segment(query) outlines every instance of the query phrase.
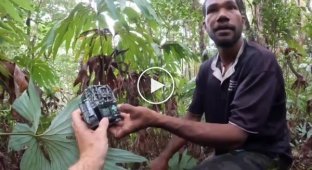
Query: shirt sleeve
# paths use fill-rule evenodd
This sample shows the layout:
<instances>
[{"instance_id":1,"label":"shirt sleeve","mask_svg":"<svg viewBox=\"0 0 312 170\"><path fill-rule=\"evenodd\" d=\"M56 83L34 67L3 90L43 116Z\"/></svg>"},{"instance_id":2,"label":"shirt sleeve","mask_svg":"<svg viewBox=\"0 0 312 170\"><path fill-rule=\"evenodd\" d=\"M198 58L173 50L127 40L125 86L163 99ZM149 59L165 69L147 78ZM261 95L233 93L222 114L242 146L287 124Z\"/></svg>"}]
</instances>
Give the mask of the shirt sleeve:
<instances>
[{"instance_id":1,"label":"shirt sleeve","mask_svg":"<svg viewBox=\"0 0 312 170\"><path fill-rule=\"evenodd\" d=\"M204 95L203 90L202 90L205 85L205 75L204 73L206 69L204 69L205 65L208 65L206 64L202 64L200 68L199 72L196 78L196 86L193 95L192 101L188 109L189 112L197 115L202 116L204 111L204 104L203 106L204 100Z\"/></svg>"},{"instance_id":2,"label":"shirt sleeve","mask_svg":"<svg viewBox=\"0 0 312 170\"><path fill-rule=\"evenodd\" d=\"M234 125L249 133L257 134L266 121L270 113L270 109L272 108L272 103L274 102L277 85L277 80L276 73L272 71L266 71L252 75L248 75L244 80L238 87L233 100L230 105L230 109L231 115L229 118L229 123Z\"/></svg>"}]
</instances>

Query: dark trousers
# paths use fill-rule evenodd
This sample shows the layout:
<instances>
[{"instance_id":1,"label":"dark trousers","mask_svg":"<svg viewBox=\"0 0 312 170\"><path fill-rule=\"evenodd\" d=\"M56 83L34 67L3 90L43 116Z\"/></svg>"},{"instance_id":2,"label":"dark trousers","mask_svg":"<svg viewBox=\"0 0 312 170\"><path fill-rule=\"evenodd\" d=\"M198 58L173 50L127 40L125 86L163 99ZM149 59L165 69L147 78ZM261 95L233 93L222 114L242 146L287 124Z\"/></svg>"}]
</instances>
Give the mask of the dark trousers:
<instances>
[{"instance_id":1,"label":"dark trousers","mask_svg":"<svg viewBox=\"0 0 312 170\"><path fill-rule=\"evenodd\" d=\"M259 153L246 151L235 151L228 153L212 157L212 158L203 161L193 169L196 170L288 170L290 167L291 161L290 163L285 160L281 157L277 156L274 157Z\"/></svg>"}]
</instances>

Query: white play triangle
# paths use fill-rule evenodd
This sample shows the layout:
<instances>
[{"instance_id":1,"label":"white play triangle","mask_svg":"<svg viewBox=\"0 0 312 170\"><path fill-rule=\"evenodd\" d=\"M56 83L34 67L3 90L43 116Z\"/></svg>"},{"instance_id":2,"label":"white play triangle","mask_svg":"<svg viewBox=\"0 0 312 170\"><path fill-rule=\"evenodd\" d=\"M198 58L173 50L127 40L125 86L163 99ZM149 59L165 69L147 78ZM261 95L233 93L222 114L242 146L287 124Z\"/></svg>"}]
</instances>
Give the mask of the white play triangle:
<instances>
[{"instance_id":1,"label":"white play triangle","mask_svg":"<svg viewBox=\"0 0 312 170\"><path fill-rule=\"evenodd\" d=\"M165 85L151 78L151 93L152 93L156 91L165 86Z\"/></svg>"}]
</instances>

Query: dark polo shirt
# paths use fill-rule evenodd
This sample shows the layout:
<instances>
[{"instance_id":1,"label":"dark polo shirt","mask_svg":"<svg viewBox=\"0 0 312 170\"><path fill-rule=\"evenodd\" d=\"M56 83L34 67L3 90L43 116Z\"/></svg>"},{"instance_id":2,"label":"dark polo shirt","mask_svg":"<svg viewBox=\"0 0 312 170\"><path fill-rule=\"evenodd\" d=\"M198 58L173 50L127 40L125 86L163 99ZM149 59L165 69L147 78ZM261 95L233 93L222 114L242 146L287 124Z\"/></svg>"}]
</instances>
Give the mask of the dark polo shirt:
<instances>
[{"instance_id":1,"label":"dark polo shirt","mask_svg":"<svg viewBox=\"0 0 312 170\"><path fill-rule=\"evenodd\" d=\"M196 79L196 87L191 105L189 107L189 112L200 115L205 114L206 121L211 123L232 124L240 128L249 134L245 144L240 149L265 153L281 154L291 158L291 153L289 132L286 121L286 98L284 86L284 82L281 69L278 64L273 53L255 43L245 42L241 50L237 60L227 72L233 72L229 75L225 75L225 79L220 78L220 60L218 56L210 59L202 64ZM223 152L217 149L217 153Z\"/></svg>"}]
</instances>

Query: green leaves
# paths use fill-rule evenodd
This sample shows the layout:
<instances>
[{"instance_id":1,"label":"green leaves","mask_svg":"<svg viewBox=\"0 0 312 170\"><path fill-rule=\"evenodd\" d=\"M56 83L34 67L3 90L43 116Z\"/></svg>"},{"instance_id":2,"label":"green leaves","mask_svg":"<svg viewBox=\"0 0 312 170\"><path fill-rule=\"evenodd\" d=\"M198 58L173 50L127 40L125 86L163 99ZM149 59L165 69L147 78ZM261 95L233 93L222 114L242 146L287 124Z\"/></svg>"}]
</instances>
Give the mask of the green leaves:
<instances>
[{"instance_id":1,"label":"green leaves","mask_svg":"<svg viewBox=\"0 0 312 170\"><path fill-rule=\"evenodd\" d=\"M78 156L77 148L72 134L70 113L78 107L79 98L77 98L67 105L63 111L58 114L52 122L50 126L43 134L37 135L36 133L41 113L39 99L32 81L30 81L28 92L24 92L23 95L14 102L13 108L24 117L31 122L34 122L30 128L27 124L18 123L14 128L13 133L21 133L25 135L11 135L9 143L9 148L17 151L22 149L26 149L21 161L20 168L22 169L67 169L70 165L74 163Z\"/></svg>"},{"instance_id":2,"label":"green leaves","mask_svg":"<svg viewBox=\"0 0 312 170\"><path fill-rule=\"evenodd\" d=\"M74 99L54 118L49 127L41 134L37 134L37 131L41 114L40 105L40 101L34 85L32 81L30 81L28 90L26 91L14 102L13 107L22 117L29 121L29 124L21 123L16 124L10 137L9 144L9 149L11 150L19 151L25 149L20 165L21 170L37 169L54 170L65 170L78 159L78 151L71 124L71 113L78 108L78 104L80 101L80 96ZM124 169L117 166L116 163L143 162L147 160L144 158L120 149L109 149L105 165L106 170Z\"/></svg>"},{"instance_id":3,"label":"green leaves","mask_svg":"<svg viewBox=\"0 0 312 170\"><path fill-rule=\"evenodd\" d=\"M147 1L138 0L134 0L132 4L137 6L142 11L135 10L127 6L125 1L117 1L107 0L103 1L96 1L96 10L83 3L78 4L71 12L68 17L58 23L50 30L48 34L41 43L42 47L40 54L46 51L54 57L55 57L59 49L65 41L66 52L71 47L76 52L75 56L80 57L81 52L85 50L84 57L102 54L111 54L113 50L112 46L113 42L106 39L97 42L98 35L91 37L83 37L82 42L76 41L82 37L80 35L88 30L95 30L110 29L113 37L117 33L122 36L122 41L128 40L129 36L123 36L133 32L137 32L143 35L143 37L137 36L142 43L136 45L133 50L138 49L140 45L147 46L146 50L151 50L151 44L153 39L148 31L140 26L144 21L148 28L155 28L154 25L150 25L151 22L147 22L141 18L144 18L150 21L158 21L156 13ZM77 42L81 44L80 48L75 49ZM137 51L136 56L143 51L143 50ZM131 59L135 58L132 54ZM124 49L128 48L126 45ZM96 50L97 49L101 49L101 51ZM107 16L110 16L110 20ZM124 43L128 45L128 42ZM95 50L93 50L94 46Z\"/></svg>"},{"instance_id":4,"label":"green leaves","mask_svg":"<svg viewBox=\"0 0 312 170\"><path fill-rule=\"evenodd\" d=\"M34 10L32 6L32 1L28 0L11 0L11 1L22 8L26 10L33 11Z\"/></svg>"},{"instance_id":5,"label":"green leaves","mask_svg":"<svg viewBox=\"0 0 312 170\"><path fill-rule=\"evenodd\" d=\"M147 159L141 156L136 155L130 152L124 150L112 148L110 148L107 155L104 169L107 170L113 170L120 169L120 167L116 166L116 163L126 163L139 162L143 162L147 161Z\"/></svg>"},{"instance_id":6,"label":"green leaves","mask_svg":"<svg viewBox=\"0 0 312 170\"><path fill-rule=\"evenodd\" d=\"M24 135L13 135L10 137L9 146L8 145L9 150L13 150L18 151L26 148L31 145L35 142L35 138L33 138L34 133L34 129L28 126L27 124L17 123L14 128L12 132L13 133L19 133ZM27 135L28 134L30 135Z\"/></svg>"},{"instance_id":7,"label":"green leaves","mask_svg":"<svg viewBox=\"0 0 312 170\"><path fill-rule=\"evenodd\" d=\"M23 155L20 165L21 170L25 170L32 169L36 170L43 169L52 169L48 159L50 158L46 157L45 156L45 152L38 146L40 146L37 140L31 140L33 141L30 145L29 144L27 149ZM64 168L65 167L61 168L64 169Z\"/></svg>"},{"instance_id":8,"label":"green leaves","mask_svg":"<svg viewBox=\"0 0 312 170\"><path fill-rule=\"evenodd\" d=\"M0 39L4 42L11 44L11 45L20 46L22 42L26 41L27 38L22 29L20 29L14 21L7 21L5 22L0 22Z\"/></svg>"},{"instance_id":9,"label":"green leaves","mask_svg":"<svg viewBox=\"0 0 312 170\"><path fill-rule=\"evenodd\" d=\"M75 47L76 41L82 30L84 30L91 27L95 27L96 25L94 21L95 16L96 18L95 12L91 7L82 3L79 3L64 20L58 22L54 25L40 44L41 47L40 54L42 54L46 51L48 51L48 55L52 55L53 59L56 55L59 49L64 42L66 42L67 43L65 45L67 52L70 46Z\"/></svg>"},{"instance_id":10,"label":"green leaves","mask_svg":"<svg viewBox=\"0 0 312 170\"><path fill-rule=\"evenodd\" d=\"M172 58L181 59L185 59L186 61L197 60L199 59L195 57L197 56L188 49L188 48L181 44L177 42L166 42L160 47L164 50L165 56L171 56Z\"/></svg>"},{"instance_id":11,"label":"green leaves","mask_svg":"<svg viewBox=\"0 0 312 170\"><path fill-rule=\"evenodd\" d=\"M49 66L49 63L38 58L33 59L29 59L28 56L18 56L20 57L15 57L14 61L21 66L22 66L28 69L33 80L40 86L45 88L46 89L51 89L55 86L59 79L57 75L51 66Z\"/></svg>"},{"instance_id":12,"label":"green leaves","mask_svg":"<svg viewBox=\"0 0 312 170\"><path fill-rule=\"evenodd\" d=\"M52 88L57 83L58 79L57 75L56 74L52 68L50 67L48 63L39 59L34 59L31 64L30 67L30 74L33 79L41 86L47 88Z\"/></svg>"},{"instance_id":13,"label":"green leaves","mask_svg":"<svg viewBox=\"0 0 312 170\"><path fill-rule=\"evenodd\" d=\"M112 16L113 19L118 20L120 18L120 14L117 10L117 8L115 4L114 5L114 0L105 0L107 6L111 16Z\"/></svg>"},{"instance_id":14,"label":"green leaves","mask_svg":"<svg viewBox=\"0 0 312 170\"><path fill-rule=\"evenodd\" d=\"M169 161L169 169L172 170L188 170L194 168L197 164L197 160L189 155L187 154L187 150L185 150L181 155L178 153L174 154L174 155Z\"/></svg>"},{"instance_id":15,"label":"green leaves","mask_svg":"<svg viewBox=\"0 0 312 170\"><path fill-rule=\"evenodd\" d=\"M22 23L23 21L23 20L15 6L19 6L27 10L28 10L32 11L33 9L31 5L31 1L29 0L2 0L2 2L0 4L0 14L7 14L16 21Z\"/></svg>"},{"instance_id":16,"label":"green leaves","mask_svg":"<svg viewBox=\"0 0 312 170\"><path fill-rule=\"evenodd\" d=\"M27 120L29 121L31 129L33 130L33 132L37 131L38 125L39 125L39 121L41 114L40 104L40 100L37 93L34 85L32 81L30 81L29 85L28 92L29 93L25 92L13 103L13 108L23 117Z\"/></svg>"},{"instance_id":17,"label":"green leaves","mask_svg":"<svg viewBox=\"0 0 312 170\"><path fill-rule=\"evenodd\" d=\"M18 12L15 8L11 1L9 0L3 0L1 4L1 6L7 14L15 20L19 22L22 22L22 18L20 16Z\"/></svg>"},{"instance_id":18,"label":"green leaves","mask_svg":"<svg viewBox=\"0 0 312 170\"><path fill-rule=\"evenodd\" d=\"M79 51L78 49L76 53L77 59L80 54L84 54L83 58L86 59L95 55L103 54L105 55L109 55L112 53L113 49L113 44L112 42L114 37L112 36L111 32L107 29L91 29L93 30L88 30L80 34L79 39L83 41L80 44Z\"/></svg>"},{"instance_id":19,"label":"green leaves","mask_svg":"<svg viewBox=\"0 0 312 170\"><path fill-rule=\"evenodd\" d=\"M145 0L133 0L140 9L141 11L144 15L146 17L151 20L156 20L157 22L161 22L160 21L157 15L156 14L156 13L149 3Z\"/></svg>"},{"instance_id":20,"label":"green leaves","mask_svg":"<svg viewBox=\"0 0 312 170\"><path fill-rule=\"evenodd\" d=\"M147 161L147 159L143 157L132 154L134 153L129 152L119 149L114 148L110 148L108 153L107 156L107 160L110 160L116 163L125 163L138 162L142 162Z\"/></svg>"},{"instance_id":21,"label":"green leaves","mask_svg":"<svg viewBox=\"0 0 312 170\"><path fill-rule=\"evenodd\" d=\"M167 68L171 68L169 69L175 72L179 69L180 69L180 65L177 65L176 62L179 61L179 62L184 61L189 62L194 61L198 61L198 57L186 47L178 42L169 41L160 46L160 50L161 48L163 50L164 60L166 63Z\"/></svg>"}]
</instances>

